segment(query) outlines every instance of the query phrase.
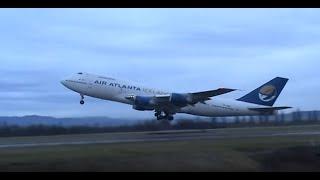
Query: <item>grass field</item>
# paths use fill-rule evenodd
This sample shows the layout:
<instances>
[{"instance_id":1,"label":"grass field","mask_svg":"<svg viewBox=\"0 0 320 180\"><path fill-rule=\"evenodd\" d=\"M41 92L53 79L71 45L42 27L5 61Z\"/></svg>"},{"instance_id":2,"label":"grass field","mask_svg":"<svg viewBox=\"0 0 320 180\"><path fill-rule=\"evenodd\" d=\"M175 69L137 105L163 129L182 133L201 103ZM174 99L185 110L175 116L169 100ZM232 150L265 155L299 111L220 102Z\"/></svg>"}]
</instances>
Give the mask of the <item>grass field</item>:
<instances>
[{"instance_id":1,"label":"grass field","mask_svg":"<svg viewBox=\"0 0 320 180\"><path fill-rule=\"evenodd\" d=\"M296 171L320 171L320 135L307 136L256 137L240 138L233 137L225 139L180 141L125 143L84 145L69 145L46 147L10 148L4 148L0 149L0 171L189 171ZM255 131L258 129L244 129L240 128L233 131L245 131L250 130ZM299 128L297 127L281 127L282 132L291 128ZM1 139L0 142L5 141L5 139Z\"/></svg>"}]
</instances>

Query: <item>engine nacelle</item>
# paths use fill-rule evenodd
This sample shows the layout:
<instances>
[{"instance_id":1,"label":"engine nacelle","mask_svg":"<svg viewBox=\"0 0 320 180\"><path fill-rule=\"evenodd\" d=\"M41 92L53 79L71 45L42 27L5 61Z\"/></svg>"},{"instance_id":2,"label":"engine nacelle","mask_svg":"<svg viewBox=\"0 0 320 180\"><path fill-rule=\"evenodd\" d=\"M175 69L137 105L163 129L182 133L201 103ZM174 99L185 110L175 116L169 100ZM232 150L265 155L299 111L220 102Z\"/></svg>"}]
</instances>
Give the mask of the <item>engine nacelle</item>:
<instances>
[{"instance_id":1,"label":"engine nacelle","mask_svg":"<svg viewBox=\"0 0 320 180\"><path fill-rule=\"evenodd\" d=\"M170 102L175 105L178 106L185 106L191 103L192 102L191 98L188 94L184 94L172 93L170 97Z\"/></svg>"},{"instance_id":2,"label":"engine nacelle","mask_svg":"<svg viewBox=\"0 0 320 180\"><path fill-rule=\"evenodd\" d=\"M134 102L133 109L139 110L141 111L150 110L154 110L154 103L152 102L152 98L150 97L139 96L135 96L134 98Z\"/></svg>"},{"instance_id":3,"label":"engine nacelle","mask_svg":"<svg viewBox=\"0 0 320 180\"><path fill-rule=\"evenodd\" d=\"M153 107L148 107L136 105L133 105L133 109L141 111L151 110L155 110L154 109Z\"/></svg>"},{"instance_id":4,"label":"engine nacelle","mask_svg":"<svg viewBox=\"0 0 320 180\"><path fill-rule=\"evenodd\" d=\"M134 99L134 104L140 106L151 106L152 104L152 98L150 97L139 96L135 96Z\"/></svg>"}]
</instances>

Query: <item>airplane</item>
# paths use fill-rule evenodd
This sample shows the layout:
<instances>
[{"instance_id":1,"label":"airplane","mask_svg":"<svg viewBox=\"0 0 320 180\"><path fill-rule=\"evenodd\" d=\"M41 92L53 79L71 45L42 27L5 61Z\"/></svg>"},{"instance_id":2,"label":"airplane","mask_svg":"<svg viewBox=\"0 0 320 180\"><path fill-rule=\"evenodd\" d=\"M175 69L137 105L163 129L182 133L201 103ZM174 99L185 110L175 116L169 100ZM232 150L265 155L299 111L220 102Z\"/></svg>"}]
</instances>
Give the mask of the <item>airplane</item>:
<instances>
[{"instance_id":1,"label":"airplane","mask_svg":"<svg viewBox=\"0 0 320 180\"><path fill-rule=\"evenodd\" d=\"M222 88L207 91L188 93L176 93L153 89L138 85L137 84L104 76L91 74L82 72L80 72L60 81L64 86L73 91L80 94L80 104L84 105L84 97L88 96L105 100L123 103L131 105L133 109L141 111L154 111L157 118L157 120L167 120L171 121L175 118L172 116L178 113L182 113L200 116L212 117L241 116L269 115L276 114L280 110L291 108L286 106L273 107L273 105L282 91L288 80L287 78L277 77L264 84L251 92L238 99L223 99L216 97L234 91L238 89Z\"/></svg>"}]
</instances>

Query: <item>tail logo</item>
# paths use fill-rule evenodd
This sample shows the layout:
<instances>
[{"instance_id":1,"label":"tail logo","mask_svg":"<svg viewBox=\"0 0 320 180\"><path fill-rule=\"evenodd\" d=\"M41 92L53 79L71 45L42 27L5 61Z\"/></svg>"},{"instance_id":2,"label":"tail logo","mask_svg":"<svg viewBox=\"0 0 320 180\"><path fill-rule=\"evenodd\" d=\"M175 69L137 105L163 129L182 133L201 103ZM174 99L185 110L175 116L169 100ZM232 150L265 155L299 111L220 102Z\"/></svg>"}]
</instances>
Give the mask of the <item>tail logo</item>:
<instances>
[{"instance_id":1,"label":"tail logo","mask_svg":"<svg viewBox=\"0 0 320 180\"><path fill-rule=\"evenodd\" d=\"M260 100L265 101L263 102L267 102L271 101L276 98L277 94L277 91L275 87L271 85L265 85L267 86L263 86L260 90L259 92L259 96Z\"/></svg>"}]
</instances>

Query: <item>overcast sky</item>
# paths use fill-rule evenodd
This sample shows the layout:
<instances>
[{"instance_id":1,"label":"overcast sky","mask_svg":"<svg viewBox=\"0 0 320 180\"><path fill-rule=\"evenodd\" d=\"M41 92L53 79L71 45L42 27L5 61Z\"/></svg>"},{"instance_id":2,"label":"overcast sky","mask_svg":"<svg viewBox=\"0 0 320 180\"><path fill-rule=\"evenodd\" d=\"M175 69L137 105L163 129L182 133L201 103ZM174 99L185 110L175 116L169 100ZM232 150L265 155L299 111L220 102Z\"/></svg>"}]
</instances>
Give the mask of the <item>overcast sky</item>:
<instances>
[{"instance_id":1,"label":"overcast sky","mask_svg":"<svg viewBox=\"0 0 320 180\"><path fill-rule=\"evenodd\" d=\"M60 84L60 80L74 73L81 71L135 81L150 87L179 92L189 92L214 89L222 86L244 90L221 96L228 98L238 98L276 76L286 77L290 79L275 105L286 105L305 110L320 109L319 101L320 83L320 11L316 9L0 9L0 116L16 116L34 114L60 117L83 116L138 117L152 116L152 112L140 112L127 105L87 97L85 106L79 106L79 95L68 90Z\"/></svg>"}]
</instances>

